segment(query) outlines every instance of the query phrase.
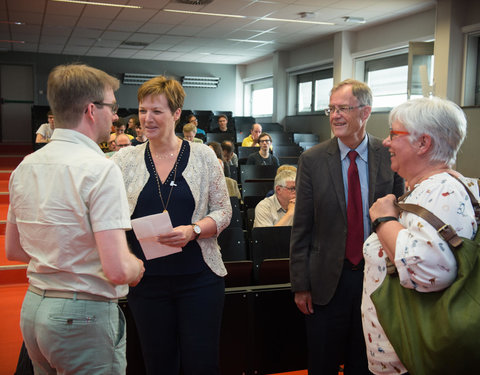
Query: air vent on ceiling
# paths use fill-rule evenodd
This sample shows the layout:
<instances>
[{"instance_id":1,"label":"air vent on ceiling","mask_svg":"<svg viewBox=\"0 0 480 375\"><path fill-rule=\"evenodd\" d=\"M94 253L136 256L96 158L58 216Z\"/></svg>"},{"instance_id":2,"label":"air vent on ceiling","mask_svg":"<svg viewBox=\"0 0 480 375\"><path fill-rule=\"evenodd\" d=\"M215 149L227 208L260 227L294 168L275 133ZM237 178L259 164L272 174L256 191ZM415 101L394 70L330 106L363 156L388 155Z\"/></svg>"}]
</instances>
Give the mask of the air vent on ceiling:
<instances>
[{"instance_id":1,"label":"air vent on ceiling","mask_svg":"<svg viewBox=\"0 0 480 375\"><path fill-rule=\"evenodd\" d=\"M210 77L188 76L183 76L181 82L183 87L200 88L217 88L219 83L220 79L219 77Z\"/></svg>"},{"instance_id":2,"label":"air vent on ceiling","mask_svg":"<svg viewBox=\"0 0 480 375\"><path fill-rule=\"evenodd\" d=\"M146 74L132 73L124 73L123 75L123 79L122 83L126 85L140 85L149 80L157 76L157 75Z\"/></svg>"},{"instance_id":3,"label":"air vent on ceiling","mask_svg":"<svg viewBox=\"0 0 480 375\"><path fill-rule=\"evenodd\" d=\"M130 41L125 41L120 44L123 46L140 47L146 47L150 44L144 42Z\"/></svg>"},{"instance_id":4,"label":"air vent on ceiling","mask_svg":"<svg viewBox=\"0 0 480 375\"><path fill-rule=\"evenodd\" d=\"M176 2L185 4L196 5L205 5L210 3L214 0L176 0Z\"/></svg>"}]
</instances>

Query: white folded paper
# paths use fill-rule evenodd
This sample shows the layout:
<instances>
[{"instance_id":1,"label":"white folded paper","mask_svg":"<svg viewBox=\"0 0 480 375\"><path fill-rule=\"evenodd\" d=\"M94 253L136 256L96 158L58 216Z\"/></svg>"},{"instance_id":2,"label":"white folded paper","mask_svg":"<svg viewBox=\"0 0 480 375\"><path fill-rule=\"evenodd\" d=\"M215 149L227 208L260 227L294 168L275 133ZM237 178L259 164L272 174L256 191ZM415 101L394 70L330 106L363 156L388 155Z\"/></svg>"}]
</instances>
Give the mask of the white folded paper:
<instances>
[{"instance_id":1,"label":"white folded paper","mask_svg":"<svg viewBox=\"0 0 480 375\"><path fill-rule=\"evenodd\" d=\"M182 247L172 247L161 244L158 242L156 237L160 234L169 233L173 228L168 212L163 212L163 213L151 215L131 220L132 227L144 253L146 259L149 260L165 256L182 251Z\"/></svg>"}]
</instances>

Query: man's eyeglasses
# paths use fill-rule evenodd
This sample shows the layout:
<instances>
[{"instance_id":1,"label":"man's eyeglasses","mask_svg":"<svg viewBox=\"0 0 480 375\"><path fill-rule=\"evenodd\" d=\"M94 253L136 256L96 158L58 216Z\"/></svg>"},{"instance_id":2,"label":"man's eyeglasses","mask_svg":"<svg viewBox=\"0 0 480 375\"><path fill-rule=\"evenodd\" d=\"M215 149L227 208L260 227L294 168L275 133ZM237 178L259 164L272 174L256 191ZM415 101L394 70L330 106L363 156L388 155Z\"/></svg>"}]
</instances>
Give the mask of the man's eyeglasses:
<instances>
[{"instance_id":1,"label":"man's eyeglasses","mask_svg":"<svg viewBox=\"0 0 480 375\"><path fill-rule=\"evenodd\" d=\"M290 192L294 192L296 191L296 187L292 187L282 186L284 188L290 191Z\"/></svg>"},{"instance_id":2,"label":"man's eyeglasses","mask_svg":"<svg viewBox=\"0 0 480 375\"><path fill-rule=\"evenodd\" d=\"M265 140L259 140L259 143L269 143L272 141L268 139L263 139Z\"/></svg>"},{"instance_id":3,"label":"man's eyeglasses","mask_svg":"<svg viewBox=\"0 0 480 375\"><path fill-rule=\"evenodd\" d=\"M328 116L335 113L335 111L339 113L340 114L344 114L349 112L354 109L365 107L365 105L361 105L357 106L330 106L324 110L325 114Z\"/></svg>"},{"instance_id":4,"label":"man's eyeglasses","mask_svg":"<svg viewBox=\"0 0 480 375\"><path fill-rule=\"evenodd\" d=\"M119 148L122 148L130 146L130 144L117 144L118 149Z\"/></svg>"},{"instance_id":5,"label":"man's eyeglasses","mask_svg":"<svg viewBox=\"0 0 480 375\"><path fill-rule=\"evenodd\" d=\"M119 107L118 103L114 103L96 102L92 102L97 106L107 106L111 108L112 112L114 115L117 114Z\"/></svg>"},{"instance_id":6,"label":"man's eyeglasses","mask_svg":"<svg viewBox=\"0 0 480 375\"><path fill-rule=\"evenodd\" d=\"M400 135L410 135L410 133L405 131L398 131L390 129L390 134L389 132L390 140L391 140L395 137L393 136Z\"/></svg>"}]
</instances>

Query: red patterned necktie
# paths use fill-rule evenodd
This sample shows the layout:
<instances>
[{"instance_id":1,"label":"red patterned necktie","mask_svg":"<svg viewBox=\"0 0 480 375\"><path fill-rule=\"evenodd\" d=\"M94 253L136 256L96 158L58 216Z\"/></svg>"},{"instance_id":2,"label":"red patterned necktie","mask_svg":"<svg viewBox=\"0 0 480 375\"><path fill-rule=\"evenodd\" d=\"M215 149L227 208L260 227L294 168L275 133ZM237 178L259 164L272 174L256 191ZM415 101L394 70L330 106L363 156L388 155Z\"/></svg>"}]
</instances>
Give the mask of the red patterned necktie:
<instances>
[{"instance_id":1,"label":"red patterned necktie","mask_svg":"<svg viewBox=\"0 0 480 375\"><path fill-rule=\"evenodd\" d=\"M350 165L348 169L348 193L347 216L347 225L346 252L346 257L353 265L357 265L363 259L363 247L364 237L363 218L362 201L361 192L358 169L356 164L357 152L352 150L348 154L350 161Z\"/></svg>"}]
</instances>

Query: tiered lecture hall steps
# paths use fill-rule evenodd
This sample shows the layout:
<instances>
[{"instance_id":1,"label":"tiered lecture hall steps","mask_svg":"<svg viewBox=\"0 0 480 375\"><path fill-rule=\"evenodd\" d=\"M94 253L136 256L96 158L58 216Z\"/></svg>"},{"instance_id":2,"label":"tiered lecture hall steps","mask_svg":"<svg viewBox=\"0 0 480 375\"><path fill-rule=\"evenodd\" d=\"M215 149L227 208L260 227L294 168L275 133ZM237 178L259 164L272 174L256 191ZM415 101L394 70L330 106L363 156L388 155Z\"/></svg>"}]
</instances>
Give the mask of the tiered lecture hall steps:
<instances>
[{"instance_id":1,"label":"tiered lecture hall steps","mask_svg":"<svg viewBox=\"0 0 480 375\"><path fill-rule=\"evenodd\" d=\"M21 161L26 154L33 152L33 145L17 144L0 144L0 300L1 304L0 315L0 375L10 375L14 373L17 362L22 340L19 324L20 310L24 295L28 286L26 275L26 265L19 262L11 262L6 259L5 248L5 232L7 213L9 201L8 188L8 182L12 171Z\"/></svg>"}]
</instances>

